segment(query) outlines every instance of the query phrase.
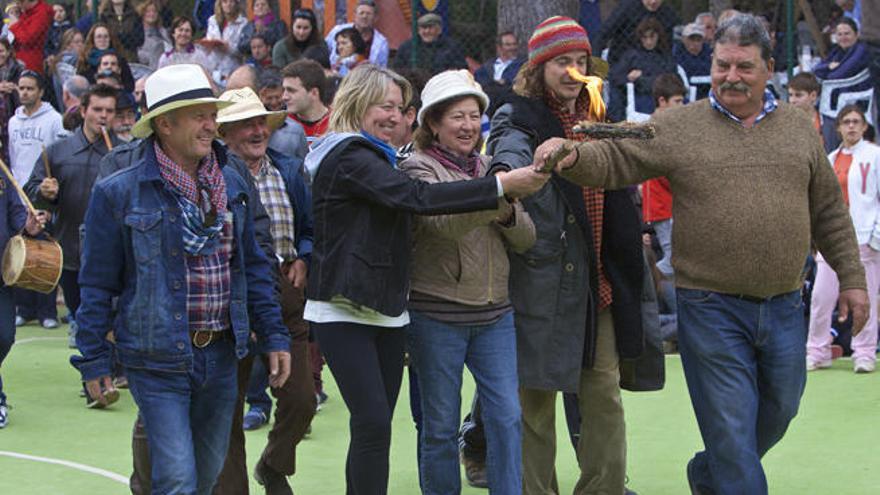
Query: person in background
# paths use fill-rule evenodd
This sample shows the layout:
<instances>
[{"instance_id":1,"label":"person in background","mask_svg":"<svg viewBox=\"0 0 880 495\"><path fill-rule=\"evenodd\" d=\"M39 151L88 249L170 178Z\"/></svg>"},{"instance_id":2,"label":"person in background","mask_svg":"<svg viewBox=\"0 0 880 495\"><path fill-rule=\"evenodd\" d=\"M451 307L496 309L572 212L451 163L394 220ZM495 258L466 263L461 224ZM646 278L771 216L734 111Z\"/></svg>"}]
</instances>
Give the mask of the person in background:
<instances>
[{"instance_id":1,"label":"person in background","mask_svg":"<svg viewBox=\"0 0 880 495\"><path fill-rule=\"evenodd\" d=\"M283 68L303 57L307 49L314 49L318 55L329 59L329 52L326 44L320 34L315 14L311 9L301 8L295 11L292 17L292 22L289 34L274 44L272 52L273 63L276 67Z\"/></svg>"},{"instance_id":2,"label":"person in background","mask_svg":"<svg viewBox=\"0 0 880 495\"><path fill-rule=\"evenodd\" d=\"M807 112L811 119L819 137L822 141L824 147L823 126L823 119L817 108L817 104L821 90L821 85L814 75L808 72L802 72L795 75L789 82L788 86L789 102Z\"/></svg>"},{"instance_id":3,"label":"person in background","mask_svg":"<svg viewBox=\"0 0 880 495\"><path fill-rule=\"evenodd\" d=\"M71 20L72 12L72 5L65 2L52 4L53 14L53 21L49 29L44 50L44 56L54 55L60 51L61 43L61 38L64 32L73 27Z\"/></svg>"},{"instance_id":4,"label":"person in background","mask_svg":"<svg viewBox=\"0 0 880 495\"><path fill-rule=\"evenodd\" d=\"M496 57L487 61L474 73L474 77L490 98L490 103L498 100L510 92L515 77L525 60L519 56L519 43L514 31L503 31L496 36Z\"/></svg>"},{"instance_id":5,"label":"person in background","mask_svg":"<svg viewBox=\"0 0 880 495\"><path fill-rule=\"evenodd\" d=\"M170 65L181 64L194 64L204 68L209 66L209 62L208 55L202 47L193 43L194 25L193 21L189 18L185 16L178 16L173 21L171 26L172 48L164 53L159 59L158 66L160 68Z\"/></svg>"},{"instance_id":6,"label":"person in background","mask_svg":"<svg viewBox=\"0 0 880 495\"><path fill-rule=\"evenodd\" d=\"M354 28L359 32L366 45L366 55L370 63L384 67L388 65L389 57L389 48L387 38L374 27L378 15L376 2L372 0L358 0L354 17L354 22L336 25L327 35L325 39L329 49L331 65L335 64L339 57L336 50L336 36L342 29Z\"/></svg>"},{"instance_id":7,"label":"person in background","mask_svg":"<svg viewBox=\"0 0 880 495\"><path fill-rule=\"evenodd\" d=\"M443 22L441 17L433 12L420 16L417 22L418 28L418 36L404 41L399 47L392 66L396 68L412 67L413 51L417 51L416 67L427 69L432 75L446 70L466 68L464 52L459 43L449 36L443 34Z\"/></svg>"},{"instance_id":8,"label":"person in background","mask_svg":"<svg viewBox=\"0 0 880 495\"><path fill-rule=\"evenodd\" d=\"M105 54L116 54L116 65L123 81L127 88L132 89L134 80L127 59L120 55L121 42L115 36L107 25L99 22L94 24L85 39L84 46L76 65L77 74L83 75L93 83L95 75L99 70L108 69L113 62L105 61L105 65L101 68L101 61Z\"/></svg>"},{"instance_id":9,"label":"person in background","mask_svg":"<svg viewBox=\"0 0 880 495\"><path fill-rule=\"evenodd\" d=\"M867 47L863 42L859 41L858 26L852 18L845 17L835 26L836 45L823 60L813 67L813 73L820 80L839 80L851 78L868 68L870 59ZM840 143L840 137L834 119L828 118L823 120L823 135L826 151L836 149ZM835 90L837 94L864 90L870 88L872 84L870 80L863 83ZM835 99L836 95L832 94L831 98Z\"/></svg>"},{"instance_id":10,"label":"person in background","mask_svg":"<svg viewBox=\"0 0 880 495\"><path fill-rule=\"evenodd\" d=\"M277 18L271 8L268 0L254 0L253 5L253 18L246 24L241 33L239 40L238 50L240 54L255 56L251 50L250 41L254 35L261 35L268 47L271 56L271 51L275 44L285 36L287 28L283 21Z\"/></svg>"},{"instance_id":11,"label":"person in background","mask_svg":"<svg viewBox=\"0 0 880 495\"><path fill-rule=\"evenodd\" d=\"M78 75L74 75L64 84L62 95L65 106L65 110L62 116L62 122L65 130L72 132L77 128L82 125L82 117L80 111L80 106L82 98L89 89L90 84L85 77Z\"/></svg>"},{"instance_id":12,"label":"person in background","mask_svg":"<svg viewBox=\"0 0 880 495\"><path fill-rule=\"evenodd\" d=\"M391 435L391 421L401 382L404 359L404 326L410 322L405 303L409 286L412 215L463 213L480 210L497 210L501 196L522 197L541 189L549 177L530 168L447 184L429 184L409 178L396 168L396 152L388 143L401 116L404 103L410 99L410 84L396 73L369 63L356 68L343 80L333 103L330 130L305 159L312 183L315 236L304 317L310 321L351 416L349 424L351 437L345 471L347 491L382 495L387 492Z\"/></svg>"},{"instance_id":13,"label":"person in background","mask_svg":"<svg viewBox=\"0 0 880 495\"><path fill-rule=\"evenodd\" d=\"M681 41L675 44L672 52L675 63L683 69L689 80L695 77L706 77L710 76L712 48L706 41L705 29L702 25L695 22L687 25L683 28ZM710 84L706 83L697 85L696 99L707 98Z\"/></svg>"},{"instance_id":14,"label":"person in background","mask_svg":"<svg viewBox=\"0 0 880 495\"><path fill-rule=\"evenodd\" d=\"M349 73L353 68L360 64L368 61L367 45L356 28L347 28L337 32L336 37L336 62L331 64L331 68L338 76L343 77Z\"/></svg>"},{"instance_id":15,"label":"person in background","mask_svg":"<svg viewBox=\"0 0 880 495\"><path fill-rule=\"evenodd\" d=\"M72 28L67 30L62 34L59 49L57 53L57 61L65 63L75 67L84 48L85 37L77 28Z\"/></svg>"},{"instance_id":16,"label":"person in background","mask_svg":"<svg viewBox=\"0 0 880 495\"><path fill-rule=\"evenodd\" d=\"M215 82L222 85L227 75L240 64L241 57L238 50L241 33L248 21L243 12L240 0L219 0L215 5L215 14L208 19L208 27L205 34L205 40L211 40L215 41L208 50L209 56L209 66L213 72Z\"/></svg>"},{"instance_id":17,"label":"person in background","mask_svg":"<svg viewBox=\"0 0 880 495\"><path fill-rule=\"evenodd\" d=\"M310 147L315 140L327 132L332 111L324 104L327 81L324 70L318 63L310 60L302 60L284 67L281 73L283 80L283 98L289 117L300 124L303 128Z\"/></svg>"},{"instance_id":18,"label":"person in background","mask_svg":"<svg viewBox=\"0 0 880 495\"><path fill-rule=\"evenodd\" d=\"M160 56L172 46L172 41L167 29L162 23L162 19L160 16L161 9L156 0L146 0L138 6L137 11L143 20L144 40L143 44L137 49L138 61L154 70L158 67L158 63Z\"/></svg>"},{"instance_id":19,"label":"person in background","mask_svg":"<svg viewBox=\"0 0 880 495\"><path fill-rule=\"evenodd\" d=\"M209 18L215 13L215 8L216 0L195 0L191 17L193 21L192 27L194 32L197 30L205 30L207 27Z\"/></svg>"},{"instance_id":20,"label":"person in background","mask_svg":"<svg viewBox=\"0 0 880 495\"><path fill-rule=\"evenodd\" d=\"M595 49L597 53L601 53L606 47L609 51L607 60L613 68L622 55L630 48L638 47L640 39L634 35L637 27L646 17L656 19L662 27L662 31L667 40L673 40L673 28L680 23L678 15L673 7L662 0L622 0L602 23Z\"/></svg>"},{"instance_id":21,"label":"person in background","mask_svg":"<svg viewBox=\"0 0 880 495\"><path fill-rule=\"evenodd\" d=\"M303 126L286 115L282 123L274 131L269 139L269 148L285 156L303 159L308 151L308 145ZM273 111L285 110L283 80L281 74L278 70L272 68L261 71L258 78L257 90L261 101L268 110Z\"/></svg>"},{"instance_id":22,"label":"person in background","mask_svg":"<svg viewBox=\"0 0 880 495\"><path fill-rule=\"evenodd\" d=\"M714 38L717 27L717 22L715 16L710 12L703 12L696 15L694 22L700 25L704 28L704 37L706 41L710 46L714 46Z\"/></svg>"},{"instance_id":23,"label":"person in background","mask_svg":"<svg viewBox=\"0 0 880 495\"><path fill-rule=\"evenodd\" d=\"M0 38L0 152L4 161L9 163L9 145L8 122L15 112L19 105L19 99L17 91L17 80L25 68L17 59L12 44L5 38Z\"/></svg>"},{"instance_id":24,"label":"person in background","mask_svg":"<svg viewBox=\"0 0 880 495\"><path fill-rule=\"evenodd\" d=\"M133 95L127 91L120 90L117 97L115 111L111 126L113 133L122 141L126 143L131 142L134 138L131 131L137 119L136 118L137 105Z\"/></svg>"},{"instance_id":25,"label":"person in background","mask_svg":"<svg viewBox=\"0 0 880 495\"><path fill-rule=\"evenodd\" d=\"M98 7L98 22L107 26L111 32L120 43L113 46L126 60L137 60L138 49L143 45L145 36L143 22L140 15L136 11L130 0L101 0Z\"/></svg>"},{"instance_id":26,"label":"person in background","mask_svg":"<svg viewBox=\"0 0 880 495\"><path fill-rule=\"evenodd\" d=\"M262 34L254 34L249 41L249 48L247 52L251 55L246 59L246 63L256 68L263 69L272 66L271 50L271 46L268 42L267 38Z\"/></svg>"},{"instance_id":27,"label":"person in background","mask_svg":"<svg viewBox=\"0 0 880 495\"><path fill-rule=\"evenodd\" d=\"M842 108L837 117L838 131L842 138L841 146L827 157L842 188L844 202L848 207L859 246L860 258L866 274L870 306L868 321L863 330L852 337L851 345L853 369L855 373L872 373L875 369L878 338L878 317L877 295L880 288L880 186L880 147L863 139L868 126L864 110L858 105L851 104ZM816 257L817 269L812 291L806 362L807 372L831 367L832 361L831 342L831 320L839 295L839 282L837 276L820 251Z\"/></svg>"},{"instance_id":28,"label":"person in background","mask_svg":"<svg viewBox=\"0 0 880 495\"><path fill-rule=\"evenodd\" d=\"M42 75L44 71L43 60L44 49L50 28L52 24L54 15L53 9L43 0L22 0L20 3L22 10L21 16L9 25L9 31L14 37L14 45L17 56L26 68L34 71Z\"/></svg>"},{"instance_id":29,"label":"person in background","mask_svg":"<svg viewBox=\"0 0 880 495\"><path fill-rule=\"evenodd\" d=\"M406 330L411 367L415 367L421 399L422 423L420 431L420 482L423 494L459 493L461 489L457 435L459 427L462 375L465 364L474 376L482 405L482 420L486 429L488 486L491 493L522 493L521 430L513 308L508 297L508 250L522 254L535 243L535 227L521 205L500 201L498 209L459 215L423 216L415 218L408 310L412 321ZM481 118L490 101L468 71L444 71L428 81L421 95L422 106L418 114L419 126L414 135L415 152L399 165L401 170L412 178L429 183L467 181L486 176L490 158L482 154Z\"/></svg>"}]
</instances>

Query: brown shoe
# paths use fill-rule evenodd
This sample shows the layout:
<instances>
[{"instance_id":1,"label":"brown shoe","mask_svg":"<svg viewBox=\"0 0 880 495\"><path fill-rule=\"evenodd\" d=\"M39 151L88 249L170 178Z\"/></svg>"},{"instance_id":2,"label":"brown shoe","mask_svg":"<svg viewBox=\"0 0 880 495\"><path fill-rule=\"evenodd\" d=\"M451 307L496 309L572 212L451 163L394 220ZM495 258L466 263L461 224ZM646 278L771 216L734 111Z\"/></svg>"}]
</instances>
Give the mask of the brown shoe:
<instances>
[{"instance_id":1,"label":"brown shoe","mask_svg":"<svg viewBox=\"0 0 880 495\"><path fill-rule=\"evenodd\" d=\"M288 483L285 475L276 471L269 466L261 459L255 467L254 476L257 482L263 486L267 495L293 495L293 492Z\"/></svg>"},{"instance_id":2,"label":"brown shoe","mask_svg":"<svg viewBox=\"0 0 880 495\"><path fill-rule=\"evenodd\" d=\"M461 462L464 466L466 479L469 485L478 488L488 488L488 480L487 478L485 462L471 459L467 457L462 453L460 457Z\"/></svg>"}]
</instances>

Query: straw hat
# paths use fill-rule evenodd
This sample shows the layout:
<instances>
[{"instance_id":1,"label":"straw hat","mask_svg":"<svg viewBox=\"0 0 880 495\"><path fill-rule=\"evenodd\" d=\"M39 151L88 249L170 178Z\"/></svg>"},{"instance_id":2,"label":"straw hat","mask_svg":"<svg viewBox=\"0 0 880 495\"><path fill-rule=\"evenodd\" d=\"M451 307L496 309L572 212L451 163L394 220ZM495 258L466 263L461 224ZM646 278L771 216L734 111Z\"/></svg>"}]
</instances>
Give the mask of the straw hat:
<instances>
[{"instance_id":1,"label":"straw hat","mask_svg":"<svg viewBox=\"0 0 880 495\"><path fill-rule=\"evenodd\" d=\"M286 111L268 111L265 107L256 93L249 87L225 91L218 99L230 105L219 110L216 122L220 125L245 120L256 117L266 116L269 128L273 131L282 125L286 117Z\"/></svg>"},{"instance_id":2,"label":"straw hat","mask_svg":"<svg viewBox=\"0 0 880 495\"><path fill-rule=\"evenodd\" d=\"M215 98L210 84L201 67L193 64L179 64L160 68L148 77L145 83L145 94L148 112L133 126L131 133L135 138L146 138L152 134L151 120L156 117L180 108L208 103L217 103L218 109L232 104Z\"/></svg>"}]
</instances>

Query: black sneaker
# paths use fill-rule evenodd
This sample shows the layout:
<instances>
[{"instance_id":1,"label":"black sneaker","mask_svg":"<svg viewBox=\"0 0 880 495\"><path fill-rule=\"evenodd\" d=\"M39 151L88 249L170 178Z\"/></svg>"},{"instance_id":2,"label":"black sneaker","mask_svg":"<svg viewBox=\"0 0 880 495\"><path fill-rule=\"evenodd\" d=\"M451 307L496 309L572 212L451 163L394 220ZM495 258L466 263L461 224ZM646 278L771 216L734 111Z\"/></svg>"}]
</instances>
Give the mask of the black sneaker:
<instances>
[{"instance_id":1,"label":"black sneaker","mask_svg":"<svg viewBox=\"0 0 880 495\"><path fill-rule=\"evenodd\" d=\"M293 491L289 485L286 476L276 471L269 466L261 459L255 467L254 476L257 482L264 487L266 495L293 495Z\"/></svg>"}]
</instances>

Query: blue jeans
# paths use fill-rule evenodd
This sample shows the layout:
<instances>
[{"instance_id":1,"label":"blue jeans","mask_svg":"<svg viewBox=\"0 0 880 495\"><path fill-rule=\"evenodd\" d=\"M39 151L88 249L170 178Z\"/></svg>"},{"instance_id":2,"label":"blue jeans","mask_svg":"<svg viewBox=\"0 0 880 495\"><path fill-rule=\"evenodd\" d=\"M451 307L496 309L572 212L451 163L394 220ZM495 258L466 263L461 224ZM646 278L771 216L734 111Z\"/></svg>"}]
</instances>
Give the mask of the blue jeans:
<instances>
[{"instance_id":1,"label":"blue jeans","mask_svg":"<svg viewBox=\"0 0 880 495\"><path fill-rule=\"evenodd\" d=\"M131 368L125 368L132 395L138 406L146 428L152 467L151 477L153 494L210 494L226 458L234 408L237 397L237 363L233 340L227 339L209 345L203 349L193 348L193 371L186 373L178 373Z\"/></svg>"},{"instance_id":2,"label":"blue jeans","mask_svg":"<svg viewBox=\"0 0 880 495\"><path fill-rule=\"evenodd\" d=\"M763 495L769 490L761 463L762 456L780 440L797 412L806 381L805 360L806 333L800 291L794 291L760 303L705 290L678 289L679 349L692 403L706 449L696 454L692 461L693 480L705 493Z\"/></svg>"},{"instance_id":3,"label":"blue jeans","mask_svg":"<svg viewBox=\"0 0 880 495\"><path fill-rule=\"evenodd\" d=\"M0 284L0 368L2 368L2 364L10 351L14 343L16 333L15 320L15 306L12 288L4 285ZM5 404L6 400L6 396L3 391L2 377L0 377L0 404Z\"/></svg>"},{"instance_id":4,"label":"blue jeans","mask_svg":"<svg viewBox=\"0 0 880 495\"><path fill-rule=\"evenodd\" d=\"M465 363L475 378L482 409L482 419L486 433L487 449L486 467L490 493L505 494L522 493L522 475L521 412L518 395L516 339L512 310L495 323L487 326L454 326L431 319L415 311L410 311L411 323L407 330L411 364L416 368L421 395L422 421L420 470L423 494L458 494L461 490L461 479L458 458L458 433L460 420L462 375Z\"/></svg>"},{"instance_id":5,"label":"blue jeans","mask_svg":"<svg viewBox=\"0 0 880 495\"><path fill-rule=\"evenodd\" d=\"M246 401L249 405L249 411L253 410L257 410L261 412L269 419L273 403L267 392L269 386L268 373L262 359L254 359L246 391ZM251 352L255 352L255 346L249 346Z\"/></svg>"}]
</instances>

